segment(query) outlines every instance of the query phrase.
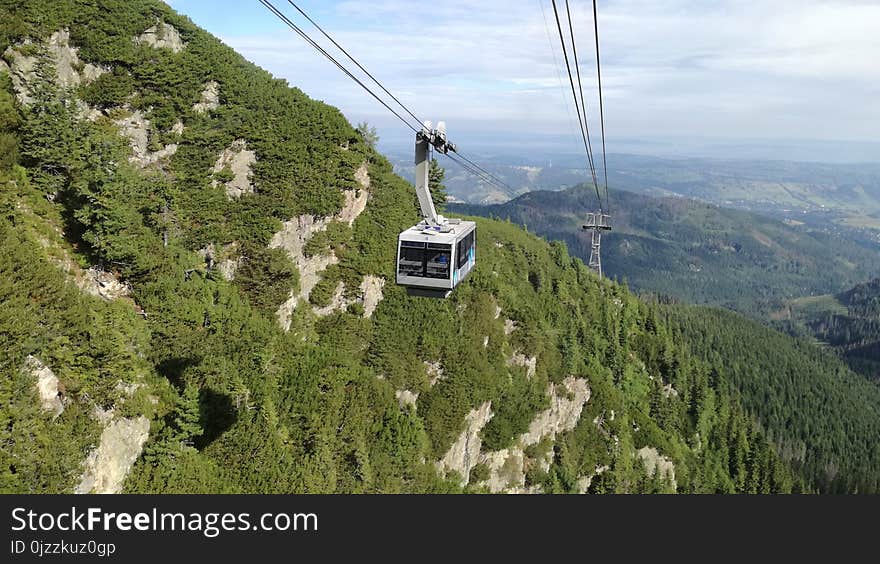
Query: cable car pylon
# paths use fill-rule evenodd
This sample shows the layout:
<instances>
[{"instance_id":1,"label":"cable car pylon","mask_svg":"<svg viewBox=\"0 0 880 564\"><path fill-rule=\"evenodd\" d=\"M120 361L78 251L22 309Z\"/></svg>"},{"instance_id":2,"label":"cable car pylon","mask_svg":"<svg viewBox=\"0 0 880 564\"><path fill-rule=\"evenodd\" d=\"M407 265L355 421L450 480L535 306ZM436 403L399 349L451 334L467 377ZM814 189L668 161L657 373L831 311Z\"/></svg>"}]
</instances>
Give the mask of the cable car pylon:
<instances>
[{"instance_id":1,"label":"cable car pylon","mask_svg":"<svg viewBox=\"0 0 880 564\"><path fill-rule=\"evenodd\" d=\"M601 247L602 231L611 231L610 216L601 211L589 214L588 212L586 222L582 227L582 229L591 233L591 251L588 266L602 278L603 274L601 260Z\"/></svg>"}]
</instances>

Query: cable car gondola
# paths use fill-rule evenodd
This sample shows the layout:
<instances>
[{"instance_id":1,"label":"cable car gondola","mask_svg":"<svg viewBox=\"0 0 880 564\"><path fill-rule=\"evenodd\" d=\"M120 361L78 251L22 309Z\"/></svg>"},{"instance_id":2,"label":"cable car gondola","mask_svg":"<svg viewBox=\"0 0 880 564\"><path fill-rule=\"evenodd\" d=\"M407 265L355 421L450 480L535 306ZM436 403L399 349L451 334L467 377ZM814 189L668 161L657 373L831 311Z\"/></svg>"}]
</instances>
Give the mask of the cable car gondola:
<instances>
[{"instance_id":1,"label":"cable car gondola","mask_svg":"<svg viewBox=\"0 0 880 564\"><path fill-rule=\"evenodd\" d=\"M398 240L396 283L406 287L409 294L414 296L447 298L453 289L465 279L475 266L476 224L472 221L446 218L437 213L430 194L428 175L429 154L432 147L445 154L449 151L455 152L455 145L448 142L444 123L439 121L437 129L432 129L430 121L425 123L421 132L417 132L415 150L416 178L416 190L423 220L414 226L400 233Z\"/></svg>"}]
</instances>

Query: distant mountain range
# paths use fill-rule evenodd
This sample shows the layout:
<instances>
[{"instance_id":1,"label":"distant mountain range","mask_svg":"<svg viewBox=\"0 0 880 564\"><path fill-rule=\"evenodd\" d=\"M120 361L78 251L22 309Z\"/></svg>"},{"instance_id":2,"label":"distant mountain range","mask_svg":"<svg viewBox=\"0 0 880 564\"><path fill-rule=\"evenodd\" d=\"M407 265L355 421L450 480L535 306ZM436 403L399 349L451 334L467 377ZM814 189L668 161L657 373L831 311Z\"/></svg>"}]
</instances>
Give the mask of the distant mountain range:
<instances>
[{"instance_id":1,"label":"distant mountain range","mask_svg":"<svg viewBox=\"0 0 880 564\"><path fill-rule=\"evenodd\" d=\"M729 160L702 158L663 158L635 155L608 155L609 179L613 197L617 190L660 196L680 196L771 215L795 223L807 223L832 231L843 229L880 229L880 164L824 164L781 161ZM503 155L487 155L479 160L483 166L510 186L510 190L502 190L479 180L445 159L440 162L447 170L446 183L450 196L459 202L487 205L503 203L527 192L565 189L584 183L588 177L581 161L571 156L548 155L525 160ZM410 156L391 154L395 169L406 178L413 174Z\"/></svg>"},{"instance_id":2,"label":"distant mountain range","mask_svg":"<svg viewBox=\"0 0 880 564\"><path fill-rule=\"evenodd\" d=\"M752 213L679 197L654 197L616 190L613 194L612 220L614 229L603 241L603 264L607 275L623 280L642 292L654 292L696 303L714 304L762 317L786 301L798 297L839 292L880 272L880 256L875 250L829 233L819 231L805 224L796 225ZM507 219L551 240L564 240L573 254L587 260L590 252L590 236L580 229L586 213L595 209L595 194L591 188L579 187L555 192L539 191L526 194L504 204L488 206L452 204L450 212Z\"/></svg>"}]
</instances>

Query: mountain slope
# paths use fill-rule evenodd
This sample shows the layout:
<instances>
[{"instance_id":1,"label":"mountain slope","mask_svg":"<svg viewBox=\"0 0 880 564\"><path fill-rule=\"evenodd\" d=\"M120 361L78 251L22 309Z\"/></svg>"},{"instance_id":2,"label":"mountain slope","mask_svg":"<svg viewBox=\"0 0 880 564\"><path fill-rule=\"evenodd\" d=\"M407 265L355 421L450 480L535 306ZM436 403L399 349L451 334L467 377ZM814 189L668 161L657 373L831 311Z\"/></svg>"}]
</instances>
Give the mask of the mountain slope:
<instances>
[{"instance_id":1,"label":"mountain slope","mask_svg":"<svg viewBox=\"0 0 880 564\"><path fill-rule=\"evenodd\" d=\"M687 343L689 350L715 367L717 377L728 383L739 395L745 408L756 417L762 428L776 444L782 458L810 477L822 490L840 493L850 491L877 491L877 477L866 471L880 460L880 447L876 440L880 433L880 390L847 368L834 354L822 350L803 340L794 340L757 323L720 309L688 306L667 307L664 318ZM823 436L821 441L814 440L817 435Z\"/></svg>"},{"instance_id":2,"label":"mountain slope","mask_svg":"<svg viewBox=\"0 0 880 564\"><path fill-rule=\"evenodd\" d=\"M640 291L661 293L689 301L723 306L746 313L764 315L787 299L814 293L836 292L880 270L880 259L876 253L844 240L749 213L680 198L654 198L617 190L613 192L613 231L603 239L603 267L609 276L624 280ZM453 206L463 212L508 219L550 239L566 241L573 254L587 260L590 252L590 235L579 230L587 213L595 208L595 195L582 187L556 192L533 192L499 206Z\"/></svg>"},{"instance_id":3,"label":"mountain slope","mask_svg":"<svg viewBox=\"0 0 880 564\"><path fill-rule=\"evenodd\" d=\"M159 1L1 1L0 45L8 72L0 69L0 140L11 148L0 168L0 402L0 492L445 492L468 491L561 492L783 492L821 489L824 485L786 463L712 365L688 354L685 342L660 321L660 312L613 283L598 279L560 244L550 244L510 224L479 219L477 270L447 301L410 298L392 282L397 232L417 221L414 192L335 110L268 76ZM880 466L869 462L863 473L877 477ZM844 451L840 467L852 468ZM821 446L823 435L806 437Z\"/></svg>"},{"instance_id":4,"label":"mountain slope","mask_svg":"<svg viewBox=\"0 0 880 564\"><path fill-rule=\"evenodd\" d=\"M788 303L773 316L782 327L795 334L806 334L831 347L845 360L853 370L876 382L880 380L880 362L877 357L880 350L880 323L877 318L880 313L880 279L875 279L835 295L827 295L796 299Z\"/></svg>"}]
</instances>

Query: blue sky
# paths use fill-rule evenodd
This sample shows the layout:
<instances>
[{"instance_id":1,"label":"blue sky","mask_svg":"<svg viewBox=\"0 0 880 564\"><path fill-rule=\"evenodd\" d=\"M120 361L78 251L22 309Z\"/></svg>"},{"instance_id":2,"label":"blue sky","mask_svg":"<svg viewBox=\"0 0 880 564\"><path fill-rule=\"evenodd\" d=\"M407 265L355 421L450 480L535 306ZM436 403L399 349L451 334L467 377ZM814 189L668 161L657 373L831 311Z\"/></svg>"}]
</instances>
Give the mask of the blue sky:
<instances>
[{"instance_id":1,"label":"blue sky","mask_svg":"<svg viewBox=\"0 0 880 564\"><path fill-rule=\"evenodd\" d=\"M876 141L880 114L880 0L599 0L609 152L626 139L696 139L828 140ZM301 0L300 5L422 118L447 121L451 137L459 141L506 138L527 141L531 135L576 141L573 108L558 43L549 0L447 0L440 2L401 0ZM259 65L315 97L339 107L354 122L366 120L377 125L384 139L408 138L407 130L363 91L282 24L257 1L172 0L168 3ZM597 131L591 3L586 0L571 0L591 123ZM318 39L319 35L285 0L274 0L275 5ZM546 28L542 6L551 29Z\"/></svg>"}]
</instances>

